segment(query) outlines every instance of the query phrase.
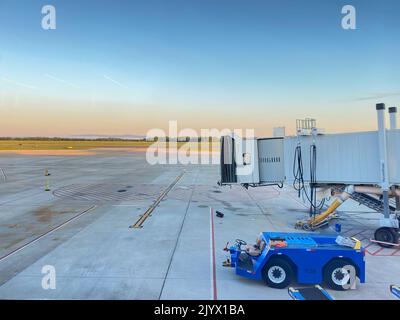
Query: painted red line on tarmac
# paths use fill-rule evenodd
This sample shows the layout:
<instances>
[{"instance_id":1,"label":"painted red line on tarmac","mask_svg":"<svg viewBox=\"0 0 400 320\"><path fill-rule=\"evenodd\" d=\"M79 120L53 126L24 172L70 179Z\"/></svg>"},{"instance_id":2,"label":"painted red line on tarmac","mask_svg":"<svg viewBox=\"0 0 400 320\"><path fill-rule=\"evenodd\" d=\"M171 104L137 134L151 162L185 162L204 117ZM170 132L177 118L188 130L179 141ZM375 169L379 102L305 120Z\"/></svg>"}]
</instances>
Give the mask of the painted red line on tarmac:
<instances>
[{"instance_id":1,"label":"painted red line on tarmac","mask_svg":"<svg viewBox=\"0 0 400 320\"><path fill-rule=\"evenodd\" d=\"M400 250L400 249L396 249L391 255L391 256L395 256Z\"/></svg>"},{"instance_id":2,"label":"painted red line on tarmac","mask_svg":"<svg viewBox=\"0 0 400 320\"><path fill-rule=\"evenodd\" d=\"M371 254L374 256L375 256L385 248L382 247L380 248Z\"/></svg>"},{"instance_id":3,"label":"painted red line on tarmac","mask_svg":"<svg viewBox=\"0 0 400 320\"><path fill-rule=\"evenodd\" d=\"M375 243L370 242L367 246L363 247L366 249Z\"/></svg>"},{"instance_id":4,"label":"painted red line on tarmac","mask_svg":"<svg viewBox=\"0 0 400 320\"><path fill-rule=\"evenodd\" d=\"M371 242L366 246L364 248L366 253L370 254L368 255L373 255L371 251L370 251L366 249L374 244L375 243Z\"/></svg>"},{"instance_id":5,"label":"painted red line on tarmac","mask_svg":"<svg viewBox=\"0 0 400 320\"><path fill-rule=\"evenodd\" d=\"M210 210L210 215L211 235L211 250L212 270L212 298L213 300L217 300L217 289L216 274L215 251L214 222L214 211L211 207Z\"/></svg>"}]
</instances>

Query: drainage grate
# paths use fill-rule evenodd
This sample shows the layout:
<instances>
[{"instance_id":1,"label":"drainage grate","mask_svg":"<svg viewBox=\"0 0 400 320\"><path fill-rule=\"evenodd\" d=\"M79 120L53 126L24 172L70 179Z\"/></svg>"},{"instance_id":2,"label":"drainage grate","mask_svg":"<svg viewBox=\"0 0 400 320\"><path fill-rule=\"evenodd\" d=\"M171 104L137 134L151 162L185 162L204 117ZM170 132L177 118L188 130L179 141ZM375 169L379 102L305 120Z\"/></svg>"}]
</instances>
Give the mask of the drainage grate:
<instances>
[{"instance_id":1,"label":"drainage grate","mask_svg":"<svg viewBox=\"0 0 400 320\"><path fill-rule=\"evenodd\" d=\"M141 228L146 219L150 216L153 211L159 204L169 192L175 186L185 173L185 171L182 171L180 175L176 177L176 179L160 194L156 200L146 211L134 224L129 227L131 228Z\"/></svg>"}]
</instances>

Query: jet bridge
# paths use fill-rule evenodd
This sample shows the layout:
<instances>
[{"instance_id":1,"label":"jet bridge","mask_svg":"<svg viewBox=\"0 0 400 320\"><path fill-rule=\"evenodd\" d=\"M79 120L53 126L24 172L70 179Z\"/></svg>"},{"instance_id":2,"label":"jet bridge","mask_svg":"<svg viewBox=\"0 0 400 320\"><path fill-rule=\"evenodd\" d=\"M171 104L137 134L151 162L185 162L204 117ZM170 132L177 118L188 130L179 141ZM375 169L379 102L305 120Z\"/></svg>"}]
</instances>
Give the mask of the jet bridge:
<instances>
[{"instance_id":1,"label":"jet bridge","mask_svg":"<svg viewBox=\"0 0 400 320\"><path fill-rule=\"evenodd\" d=\"M397 108L389 108L390 122L390 129L386 129L385 116L385 104L377 104L378 126L378 131L327 134L317 129L314 119L301 120L297 122L297 135L277 138L260 138L246 139L236 136L227 136L222 138L221 149L221 177L220 184L224 185L235 184L240 184L246 187L254 187L270 185L276 185L280 186L284 183L296 184L300 190L307 184L310 190L311 214L316 216L315 199L315 189L331 187L332 193L345 190L346 186L353 186L351 194L343 197L344 201L350 198L367 205L371 208L380 208L385 217L381 220L381 228L388 228L391 233L390 237L383 235L380 240L387 242L398 240L400 201L400 168L399 164L400 154L400 129L397 129ZM397 202L394 206L390 204L389 198L395 198ZM317 224L328 222L324 219ZM311 226L309 222L303 225Z\"/></svg>"},{"instance_id":2,"label":"jet bridge","mask_svg":"<svg viewBox=\"0 0 400 320\"><path fill-rule=\"evenodd\" d=\"M228 137L224 137L222 141L222 151L224 155L221 162L221 184L250 184L254 186L269 184L279 184L285 182L291 183L295 178L293 171L293 164L297 147L300 146L303 165L303 175L305 183L311 181L310 163L312 155L310 151L312 146L316 146L316 182L322 184L382 184L382 166L379 150L379 140L378 131L348 133L328 134L313 136L304 136L277 138L257 138L250 140ZM400 157L400 129L387 130L386 148L387 150L388 184L400 185L400 167L398 161ZM231 163L223 163L227 157L231 159ZM242 170L247 167L247 171Z\"/></svg>"}]
</instances>

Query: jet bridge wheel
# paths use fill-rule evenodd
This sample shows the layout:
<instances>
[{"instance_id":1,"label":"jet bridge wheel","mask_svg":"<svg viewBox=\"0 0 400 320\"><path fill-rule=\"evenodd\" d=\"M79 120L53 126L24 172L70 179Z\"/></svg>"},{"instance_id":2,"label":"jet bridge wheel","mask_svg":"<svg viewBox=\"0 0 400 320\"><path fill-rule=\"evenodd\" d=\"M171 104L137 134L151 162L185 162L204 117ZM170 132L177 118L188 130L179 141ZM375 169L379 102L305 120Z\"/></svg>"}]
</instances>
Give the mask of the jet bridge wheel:
<instances>
[{"instance_id":1,"label":"jet bridge wheel","mask_svg":"<svg viewBox=\"0 0 400 320\"><path fill-rule=\"evenodd\" d=\"M397 229L386 227L381 227L375 231L374 237L376 241L397 244L399 240L399 233ZM382 247L389 248L393 247L393 245L381 243L377 243Z\"/></svg>"}]
</instances>

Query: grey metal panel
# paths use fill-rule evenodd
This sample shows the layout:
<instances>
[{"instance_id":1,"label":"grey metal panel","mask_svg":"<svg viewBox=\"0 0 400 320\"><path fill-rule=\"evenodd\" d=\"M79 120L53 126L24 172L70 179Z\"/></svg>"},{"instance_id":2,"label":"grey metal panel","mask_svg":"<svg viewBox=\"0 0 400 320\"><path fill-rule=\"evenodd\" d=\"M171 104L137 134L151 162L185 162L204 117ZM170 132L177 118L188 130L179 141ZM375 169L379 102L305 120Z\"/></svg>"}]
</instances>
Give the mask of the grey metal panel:
<instances>
[{"instance_id":1,"label":"grey metal panel","mask_svg":"<svg viewBox=\"0 0 400 320\"><path fill-rule=\"evenodd\" d=\"M260 183L280 183L285 180L284 157L283 138L273 138L269 139L258 139L258 155Z\"/></svg>"},{"instance_id":2,"label":"grey metal panel","mask_svg":"<svg viewBox=\"0 0 400 320\"><path fill-rule=\"evenodd\" d=\"M259 183L259 169L258 156L257 139L243 139L239 137L235 137L234 141L235 143L236 174L237 175L238 183ZM246 152L249 156L250 160L250 164L245 164L243 160L243 156Z\"/></svg>"},{"instance_id":3,"label":"grey metal panel","mask_svg":"<svg viewBox=\"0 0 400 320\"><path fill-rule=\"evenodd\" d=\"M388 153L389 180L391 184L400 184L400 128L395 130L387 130L388 149L387 147Z\"/></svg>"},{"instance_id":4,"label":"grey metal panel","mask_svg":"<svg viewBox=\"0 0 400 320\"><path fill-rule=\"evenodd\" d=\"M317 182L324 183L367 184L378 184L381 180L379 168L378 139L377 132L360 132L356 133L351 133L319 135L314 139L317 147ZM293 170L294 152L298 141L297 137L289 137L285 139L285 170L288 181L293 181ZM303 136L298 139L301 143L303 159L304 177L306 181L310 181L310 170L309 166L310 160L310 147L313 141L313 137L309 136Z\"/></svg>"}]
</instances>

